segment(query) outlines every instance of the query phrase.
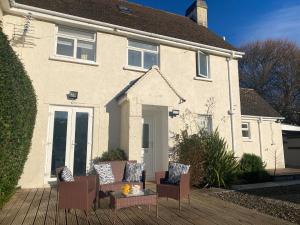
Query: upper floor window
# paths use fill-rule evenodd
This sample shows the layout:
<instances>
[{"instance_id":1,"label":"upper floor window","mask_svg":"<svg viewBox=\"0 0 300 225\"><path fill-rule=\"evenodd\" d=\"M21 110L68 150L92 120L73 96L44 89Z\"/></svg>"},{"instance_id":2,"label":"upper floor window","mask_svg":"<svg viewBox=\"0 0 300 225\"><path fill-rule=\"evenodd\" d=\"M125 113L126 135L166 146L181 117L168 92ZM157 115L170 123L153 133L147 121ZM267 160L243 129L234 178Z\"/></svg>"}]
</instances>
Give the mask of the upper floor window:
<instances>
[{"instance_id":1,"label":"upper floor window","mask_svg":"<svg viewBox=\"0 0 300 225\"><path fill-rule=\"evenodd\" d=\"M78 30L65 27L58 27L56 45L56 55L62 56L70 58L82 60L87 61L95 61L96 59L95 55L96 41L96 37L95 33L90 32L86 31Z\"/></svg>"},{"instance_id":2,"label":"upper floor window","mask_svg":"<svg viewBox=\"0 0 300 225\"><path fill-rule=\"evenodd\" d=\"M211 133L213 131L212 124L212 116L210 115L200 115L202 114L198 115L197 122L196 120L199 129L202 130L207 131L205 132Z\"/></svg>"},{"instance_id":3,"label":"upper floor window","mask_svg":"<svg viewBox=\"0 0 300 225\"><path fill-rule=\"evenodd\" d=\"M158 65L159 57L159 50L158 46L153 44L132 40L128 40L128 66L139 67L139 68L148 69L155 65Z\"/></svg>"},{"instance_id":4,"label":"upper floor window","mask_svg":"<svg viewBox=\"0 0 300 225\"><path fill-rule=\"evenodd\" d=\"M208 55L204 53L199 51L197 55L197 76L204 78L210 79L211 77L210 78L209 61L209 55Z\"/></svg>"},{"instance_id":5,"label":"upper floor window","mask_svg":"<svg viewBox=\"0 0 300 225\"><path fill-rule=\"evenodd\" d=\"M251 138L250 125L249 123L242 123L242 136L243 138L247 138L249 139Z\"/></svg>"}]
</instances>

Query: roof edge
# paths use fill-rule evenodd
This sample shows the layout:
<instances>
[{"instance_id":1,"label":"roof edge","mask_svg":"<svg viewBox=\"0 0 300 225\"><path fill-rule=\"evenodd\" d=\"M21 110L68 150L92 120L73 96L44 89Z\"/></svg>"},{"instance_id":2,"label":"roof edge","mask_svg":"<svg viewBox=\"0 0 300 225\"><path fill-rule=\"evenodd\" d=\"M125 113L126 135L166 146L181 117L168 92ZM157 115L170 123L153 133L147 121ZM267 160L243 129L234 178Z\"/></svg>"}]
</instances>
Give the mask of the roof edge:
<instances>
[{"instance_id":1,"label":"roof edge","mask_svg":"<svg viewBox=\"0 0 300 225\"><path fill-rule=\"evenodd\" d=\"M177 45L185 46L191 48L208 51L209 53L221 55L227 57L238 59L243 57L244 53L238 51L216 47L199 43L171 37L154 33L139 30L131 28L103 22L95 20L85 18L57 12L49 10L23 4L17 3L13 0L10 0L10 7L9 11L12 13L21 14L26 14L26 11L35 12L37 17L39 18L57 21L63 19L70 23L81 23L81 26L93 26L98 29L102 28L106 28L106 32L117 33L125 35L131 35L143 37L166 42L170 44Z\"/></svg>"}]
</instances>

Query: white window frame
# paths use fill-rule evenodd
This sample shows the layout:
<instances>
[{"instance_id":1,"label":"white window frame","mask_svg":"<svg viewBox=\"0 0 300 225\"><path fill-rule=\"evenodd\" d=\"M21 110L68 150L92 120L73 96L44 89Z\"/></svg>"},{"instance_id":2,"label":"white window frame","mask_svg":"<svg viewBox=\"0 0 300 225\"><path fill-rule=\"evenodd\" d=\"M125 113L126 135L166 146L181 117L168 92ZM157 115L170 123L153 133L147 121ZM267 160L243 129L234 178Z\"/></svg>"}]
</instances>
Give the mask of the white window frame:
<instances>
[{"instance_id":1,"label":"white window frame","mask_svg":"<svg viewBox=\"0 0 300 225\"><path fill-rule=\"evenodd\" d=\"M206 79L210 80L211 79L210 70L210 55L207 54L201 51L198 51L197 54L197 77L200 78ZM206 56L207 58L207 75L201 74L200 71L200 65L201 65L199 61L200 59L200 54L202 54Z\"/></svg>"},{"instance_id":2,"label":"white window frame","mask_svg":"<svg viewBox=\"0 0 300 225\"><path fill-rule=\"evenodd\" d=\"M252 139L251 138L251 129L250 122L242 122L241 126L242 134L242 138L248 140ZM248 131L248 134L250 134L246 137L243 136L243 131ZM243 125L247 125L247 128L243 128Z\"/></svg>"},{"instance_id":3,"label":"white window frame","mask_svg":"<svg viewBox=\"0 0 300 225\"><path fill-rule=\"evenodd\" d=\"M210 128L209 126L207 131L210 133L214 132L213 131L213 120L212 115L208 114L197 114L197 119L199 120L200 117L205 117L209 122L210 120L211 125L210 123ZM198 120L197 123L198 128L200 128L199 123L198 125Z\"/></svg>"},{"instance_id":4,"label":"white window frame","mask_svg":"<svg viewBox=\"0 0 300 225\"><path fill-rule=\"evenodd\" d=\"M78 29L71 27L60 25L56 25L55 38L54 57L54 59L58 59L60 58L78 62L95 64L97 59L96 52L97 54L97 37L96 32ZM94 52L95 56L94 60L86 60L77 58L77 49L78 45L77 43L78 41L82 41L92 43L94 44ZM74 47L73 56L69 56L57 54L57 42L59 37L64 38L70 39L74 41ZM82 37L79 38L74 35L59 34L58 29L59 31L59 27L60 27L76 31L84 32L89 33L94 35L93 39L81 38Z\"/></svg>"},{"instance_id":5,"label":"white window frame","mask_svg":"<svg viewBox=\"0 0 300 225\"><path fill-rule=\"evenodd\" d=\"M146 71L150 70L145 68L144 67L144 52L155 53L158 55L158 65L156 66L160 67L160 46L157 44L148 42L135 39L127 39L127 46L126 57L127 61L126 66L125 68L130 69ZM128 52L130 50L132 50L141 52L141 67L137 66L129 65L129 61ZM153 51L151 50L145 49L129 46L129 41L144 43L146 44L153 45L157 46L157 51Z\"/></svg>"}]
</instances>

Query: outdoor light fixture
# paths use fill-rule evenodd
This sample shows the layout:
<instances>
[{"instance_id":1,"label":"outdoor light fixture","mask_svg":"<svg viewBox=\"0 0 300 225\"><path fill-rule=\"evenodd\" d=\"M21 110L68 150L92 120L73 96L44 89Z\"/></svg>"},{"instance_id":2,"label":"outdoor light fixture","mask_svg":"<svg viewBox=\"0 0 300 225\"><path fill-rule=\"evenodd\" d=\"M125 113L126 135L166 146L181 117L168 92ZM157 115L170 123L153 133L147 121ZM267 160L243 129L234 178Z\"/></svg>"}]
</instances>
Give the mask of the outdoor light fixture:
<instances>
[{"instance_id":1,"label":"outdoor light fixture","mask_svg":"<svg viewBox=\"0 0 300 225\"><path fill-rule=\"evenodd\" d=\"M169 112L169 116L172 118L177 117L179 115L180 111L178 110L174 110L176 109L172 110L173 111Z\"/></svg>"},{"instance_id":2,"label":"outdoor light fixture","mask_svg":"<svg viewBox=\"0 0 300 225\"><path fill-rule=\"evenodd\" d=\"M78 97L78 92L76 91L70 91L68 95L67 93L67 99L70 100L76 100Z\"/></svg>"}]
</instances>

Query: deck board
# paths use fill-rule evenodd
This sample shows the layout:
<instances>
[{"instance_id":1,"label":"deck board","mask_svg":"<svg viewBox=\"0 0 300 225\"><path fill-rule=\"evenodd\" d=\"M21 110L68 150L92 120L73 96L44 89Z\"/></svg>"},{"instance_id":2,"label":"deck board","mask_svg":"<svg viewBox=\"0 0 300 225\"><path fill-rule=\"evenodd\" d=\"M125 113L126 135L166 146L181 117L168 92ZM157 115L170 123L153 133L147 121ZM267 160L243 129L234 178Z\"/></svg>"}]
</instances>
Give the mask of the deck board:
<instances>
[{"instance_id":1,"label":"deck board","mask_svg":"<svg viewBox=\"0 0 300 225\"><path fill-rule=\"evenodd\" d=\"M180 225L184 224L191 225L215 225L219 224L230 225L239 225L243 224L250 225L258 224L285 225L292 223L273 217L233 204L211 196L194 188L191 193L191 206L186 200L182 201L182 210L179 211L177 201L170 199L168 201L164 198L159 199L159 217L156 219L156 210L154 206L149 210L148 206L134 207L118 210L115 224L120 225L132 224L134 225L145 224L155 225L159 224L166 225ZM101 200L101 207L95 210L91 209L88 214L89 220L87 221L84 212L79 210L70 210L70 212L61 209L57 213L57 192L55 188L47 188L43 189L18 190L12 197L8 203L0 211L0 225L95 225L106 225L113 224L113 214L109 207L109 199L105 199ZM147 187L155 190L155 186L149 182Z\"/></svg>"}]
</instances>

